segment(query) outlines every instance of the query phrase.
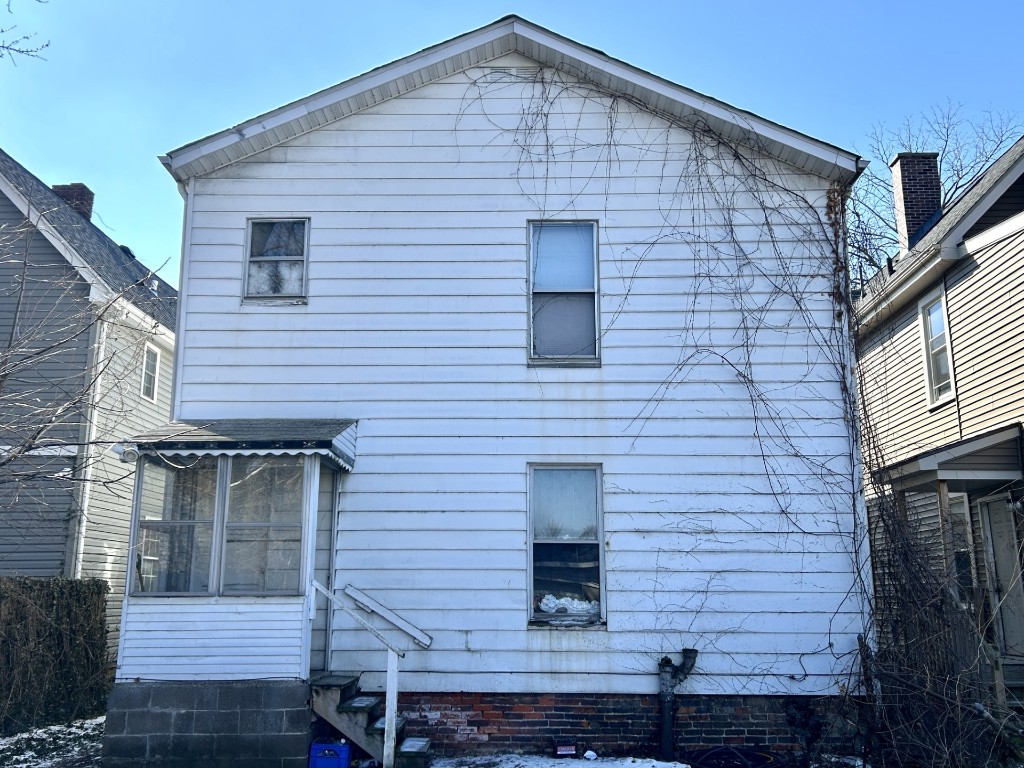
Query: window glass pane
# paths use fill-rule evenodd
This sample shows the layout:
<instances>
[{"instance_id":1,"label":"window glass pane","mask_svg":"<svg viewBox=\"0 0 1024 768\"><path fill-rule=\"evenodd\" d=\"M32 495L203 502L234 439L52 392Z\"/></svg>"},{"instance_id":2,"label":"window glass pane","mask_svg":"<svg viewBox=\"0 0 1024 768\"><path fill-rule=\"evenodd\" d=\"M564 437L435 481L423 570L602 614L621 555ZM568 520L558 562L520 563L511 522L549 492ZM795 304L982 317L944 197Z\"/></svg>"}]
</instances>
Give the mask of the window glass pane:
<instances>
[{"instance_id":1,"label":"window glass pane","mask_svg":"<svg viewBox=\"0 0 1024 768\"><path fill-rule=\"evenodd\" d=\"M292 525L300 525L302 517L303 489L304 477L303 458L292 456L236 456L231 459L231 475L228 505L228 522L266 523Z\"/></svg>"},{"instance_id":2,"label":"window glass pane","mask_svg":"<svg viewBox=\"0 0 1024 768\"><path fill-rule=\"evenodd\" d=\"M300 296L304 294L303 285L304 262L298 261L250 261L248 277L248 294L256 296L269 295Z\"/></svg>"},{"instance_id":3,"label":"window glass pane","mask_svg":"<svg viewBox=\"0 0 1024 768\"><path fill-rule=\"evenodd\" d=\"M534 617L554 620L563 615L597 618L600 614L600 563L597 543L580 544L576 543L535 543L533 547L534 607Z\"/></svg>"},{"instance_id":4,"label":"window glass pane","mask_svg":"<svg viewBox=\"0 0 1024 768\"><path fill-rule=\"evenodd\" d=\"M533 298L533 354L544 356L596 356L596 335L594 293L566 294L556 294L534 293Z\"/></svg>"},{"instance_id":5,"label":"window glass pane","mask_svg":"<svg viewBox=\"0 0 1024 768\"><path fill-rule=\"evenodd\" d=\"M140 505L140 519L144 521L212 521L215 507L217 463L214 457L204 457L198 460L187 458L179 459L184 466L174 467L147 460L143 468L142 495Z\"/></svg>"},{"instance_id":6,"label":"window glass pane","mask_svg":"<svg viewBox=\"0 0 1024 768\"><path fill-rule=\"evenodd\" d=\"M305 220L300 220L265 222L256 221L251 223L250 259L297 260L301 262L304 258L305 244Z\"/></svg>"},{"instance_id":7,"label":"window glass pane","mask_svg":"<svg viewBox=\"0 0 1024 768\"><path fill-rule=\"evenodd\" d=\"M133 570L135 591L148 592L208 592L213 518L216 494L216 458L180 459L186 466L174 467L148 460L144 463L141 488L139 537Z\"/></svg>"},{"instance_id":8,"label":"window glass pane","mask_svg":"<svg viewBox=\"0 0 1024 768\"><path fill-rule=\"evenodd\" d=\"M539 540L597 539L597 474L595 469L565 468L534 468L533 473L533 539Z\"/></svg>"},{"instance_id":9,"label":"window glass pane","mask_svg":"<svg viewBox=\"0 0 1024 768\"><path fill-rule=\"evenodd\" d=\"M135 590L150 593L170 592L193 593L208 593L212 531L212 523L158 523L141 522L135 565Z\"/></svg>"},{"instance_id":10,"label":"window glass pane","mask_svg":"<svg viewBox=\"0 0 1024 768\"><path fill-rule=\"evenodd\" d=\"M532 287L534 291L548 292L574 290L595 290L594 261L594 225L589 223L546 223L533 225L533 264Z\"/></svg>"},{"instance_id":11,"label":"window glass pane","mask_svg":"<svg viewBox=\"0 0 1024 768\"><path fill-rule=\"evenodd\" d=\"M146 348L144 357L142 394L149 399L155 399L157 370L158 370L158 354L155 350Z\"/></svg>"},{"instance_id":12,"label":"window glass pane","mask_svg":"<svg viewBox=\"0 0 1024 768\"><path fill-rule=\"evenodd\" d=\"M265 527L230 526L226 533L224 573L224 592L298 592L301 560L301 529L297 527Z\"/></svg>"}]
</instances>

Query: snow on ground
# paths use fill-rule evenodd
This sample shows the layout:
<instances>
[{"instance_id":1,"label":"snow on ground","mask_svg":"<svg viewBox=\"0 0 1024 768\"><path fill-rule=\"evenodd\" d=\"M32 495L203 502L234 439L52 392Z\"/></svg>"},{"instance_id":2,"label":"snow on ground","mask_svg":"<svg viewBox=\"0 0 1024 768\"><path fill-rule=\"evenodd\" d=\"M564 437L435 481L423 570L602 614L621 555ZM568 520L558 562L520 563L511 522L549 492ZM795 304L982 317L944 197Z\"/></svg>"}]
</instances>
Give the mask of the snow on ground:
<instances>
[{"instance_id":1,"label":"snow on ground","mask_svg":"<svg viewBox=\"0 0 1024 768\"><path fill-rule=\"evenodd\" d=\"M0 739L0 766L7 768L99 768L104 717L89 719L81 720L68 725L55 725ZM594 759L558 758L548 756L502 754L494 755L445 758L435 757L430 760L430 768L690 768L685 763L660 761L647 758L619 758L598 756ZM817 768L864 768L864 762L850 758L825 758L816 763Z\"/></svg>"},{"instance_id":2,"label":"snow on ground","mask_svg":"<svg viewBox=\"0 0 1024 768\"><path fill-rule=\"evenodd\" d=\"M593 760L582 760L570 758L556 758L532 755L493 755L487 756L444 758L435 758L430 761L430 768L669 768L689 768L686 764L674 762L662 762L654 759L634 758L597 758Z\"/></svg>"},{"instance_id":3,"label":"snow on ground","mask_svg":"<svg viewBox=\"0 0 1024 768\"><path fill-rule=\"evenodd\" d=\"M74 768L97 765L105 718L101 717L77 721L68 725L49 726L8 737L0 738L0 766L7 768Z\"/></svg>"}]
</instances>

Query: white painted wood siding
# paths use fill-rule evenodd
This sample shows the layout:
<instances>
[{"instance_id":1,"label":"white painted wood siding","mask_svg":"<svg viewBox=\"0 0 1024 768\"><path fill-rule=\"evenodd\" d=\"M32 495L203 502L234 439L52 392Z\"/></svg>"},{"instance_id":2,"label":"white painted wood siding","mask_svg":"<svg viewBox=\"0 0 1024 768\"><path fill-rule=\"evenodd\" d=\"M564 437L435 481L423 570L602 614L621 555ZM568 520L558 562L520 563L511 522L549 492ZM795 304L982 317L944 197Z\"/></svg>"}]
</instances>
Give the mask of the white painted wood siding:
<instances>
[{"instance_id":1,"label":"white painted wood siding","mask_svg":"<svg viewBox=\"0 0 1024 768\"><path fill-rule=\"evenodd\" d=\"M785 200L769 215L777 240L764 233L765 214L729 164L685 183L698 159L691 135L621 100L614 103L570 82L557 98L550 155L521 155L522 122L539 90L531 83L478 89L479 70L461 74L327 126L195 181L186 265L178 417L332 417L360 419L355 472L341 477L335 585L353 584L435 637L430 651L411 650L402 665L406 690L656 691L658 658L692 645L701 651L688 691L719 692L834 692L863 626L854 587L851 438L838 380L845 336L832 330L831 262L807 211ZM603 470L607 627L569 630L527 628L527 463L598 462ZM601 368L528 368L528 221L543 218L596 220L599 224ZM295 215L310 218L309 298L306 306L262 306L241 303L246 217ZM339 611L332 638L333 668L365 670L364 686L381 686L385 655ZM747 159L822 207L827 183L759 158ZM169 600L160 619L164 645L177 644L179 626ZM219 636L229 648L249 641L248 631ZM755 412L747 376L764 395ZM725 201L735 208L732 222L717 208Z\"/></svg>"},{"instance_id":2,"label":"white painted wood siding","mask_svg":"<svg viewBox=\"0 0 1024 768\"><path fill-rule=\"evenodd\" d=\"M300 639L307 617L306 600L302 597L230 598L147 598L133 597L126 602L124 635L119 663L119 679L188 680L293 679L307 676L309 658L303 658Z\"/></svg>"}]
</instances>

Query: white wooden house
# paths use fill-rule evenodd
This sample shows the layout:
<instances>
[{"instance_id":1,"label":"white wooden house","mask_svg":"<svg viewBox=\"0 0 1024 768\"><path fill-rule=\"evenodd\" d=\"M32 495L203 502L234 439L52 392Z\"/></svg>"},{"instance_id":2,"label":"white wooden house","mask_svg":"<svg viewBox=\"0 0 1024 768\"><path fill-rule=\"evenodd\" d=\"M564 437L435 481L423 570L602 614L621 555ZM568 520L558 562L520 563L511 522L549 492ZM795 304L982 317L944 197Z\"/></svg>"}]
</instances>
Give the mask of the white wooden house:
<instances>
[{"instance_id":1,"label":"white wooden house","mask_svg":"<svg viewBox=\"0 0 1024 768\"><path fill-rule=\"evenodd\" d=\"M134 438L143 470L136 494L136 551L105 748L112 761L223 751L265 760L270 732L305 749L308 684L322 672L355 676L363 693L386 689L388 652L357 616L401 652L399 690L410 729L443 749L548 749L557 738L619 751L657 742L658 662L696 649L696 666L677 686L698 714L677 717L678 746L722 743L720 715L751 729L746 742L791 742L779 696L830 697L848 687L864 622L857 543L860 533L849 386L848 321L834 300L846 275L834 237L835 205L861 168L857 156L664 80L515 17L508 17L171 152L162 160L186 198L174 424ZM140 743L139 708L173 714ZM274 709L274 727L247 731L246 710ZM242 718L194 718L181 727L177 712L240 710ZM336 695L322 682L313 703Z\"/></svg>"}]
</instances>

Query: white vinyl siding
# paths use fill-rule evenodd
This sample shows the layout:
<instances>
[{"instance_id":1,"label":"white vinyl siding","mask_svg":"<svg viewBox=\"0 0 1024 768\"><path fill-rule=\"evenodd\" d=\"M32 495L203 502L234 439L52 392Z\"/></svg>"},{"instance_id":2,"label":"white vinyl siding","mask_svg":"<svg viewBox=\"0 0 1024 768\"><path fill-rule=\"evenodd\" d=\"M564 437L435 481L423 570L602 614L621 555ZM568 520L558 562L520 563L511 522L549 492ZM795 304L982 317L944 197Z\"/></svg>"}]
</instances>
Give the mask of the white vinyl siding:
<instances>
[{"instance_id":1,"label":"white vinyl siding","mask_svg":"<svg viewBox=\"0 0 1024 768\"><path fill-rule=\"evenodd\" d=\"M195 180L185 269L179 417L359 418L355 471L339 477L334 585L352 584L433 636L430 650L409 649L402 663L402 688L409 691L494 690L657 693L657 660L691 645L702 650L689 690L699 693L831 692L862 627L854 583L851 441L833 351L819 347L820 327L832 329L831 257L820 263L788 209L769 234L758 201L729 189L729 175L712 177L738 208L731 234L704 194L685 187L666 194L666 181L690 172L694 137L623 100L617 102L614 174L593 174L607 152L609 116L604 104L565 93L576 114L565 128L578 150L534 166L513 144L533 84L518 84L485 98L469 98L476 69L380 104ZM606 629L530 628L528 464L601 465ZM529 366L530 264L527 222L571 218L595 223L601 367ZM311 218L307 305L286 308L239 302L247 220L305 210ZM363 672L367 689L383 685L384 655L375 639L339 611L333 617L330 668ZM735 234L758 269L735 290L712 291L737 269L713 248L668 238L670 232L692 230L695 219L716 244ZM749 389L736 370L753 378L794 441L787 448L757 435ZM762 163L774 180L823 205L829 183L774 162ZM805 311L777 289L783 268ZM743 342L741 327L756 312L757 337ZM531 66L529 59L506 57L495 66Z\"/></svg>"}]
</instances>

